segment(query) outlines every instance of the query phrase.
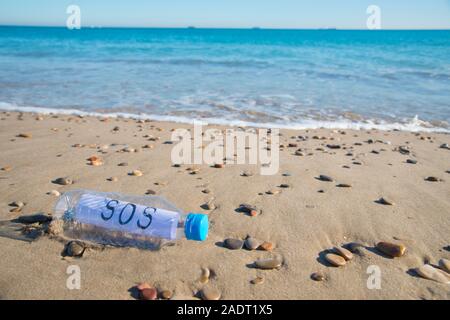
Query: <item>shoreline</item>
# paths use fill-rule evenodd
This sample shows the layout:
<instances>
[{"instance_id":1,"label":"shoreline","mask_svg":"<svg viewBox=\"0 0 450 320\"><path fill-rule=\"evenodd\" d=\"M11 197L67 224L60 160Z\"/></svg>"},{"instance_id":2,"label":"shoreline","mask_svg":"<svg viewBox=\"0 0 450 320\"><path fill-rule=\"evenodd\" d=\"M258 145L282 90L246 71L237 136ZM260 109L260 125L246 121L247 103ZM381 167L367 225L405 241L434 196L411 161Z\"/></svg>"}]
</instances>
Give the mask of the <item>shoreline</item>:
<instances>
[{"instance_id":1,"label":"shoreline","mask_svg":"<svg viewBox=\"0 0 450 320\"><path fill-rule=\"evenodd\" d=\"M28 242L5 236L4 224L0 225L0 245L3 257L0 261L0 297L4 299L135 299L130 290L141 282L147 282L161 291L170 289L175 298L190 299L199 295L206 286L216 288L224 299L258 300L265 299L450 299L448 285L418 277L412 270L427 264L437 265L440 259L450 259L450 197L450 150L439 147L450 142L449 134L400 131L311 129L307 130L281 130L280 170L274 176L261 176L254 165L229 165L219 168L203 165L173 167L171 160L171 129L192 127L187 124L168 122L67 115L47 115L2 111L0 115L0 221L7 222L38 213L52 214L57 194L76 189L82 189L138 195L154 194L162 196L185 211L209 214L210 223L209 238L204 242L181 241L155 252L130 248L87 248L81 258L63 256L66 242L57 241L40 222L23 226L39 233L37 240ZM344 267L332 267L323 257L335 247L347 247L354 242L360 246ZM229 250L223 243L228 238L243 240L248 236L272 244L258 250ZM376 250L376 244L382 240L406 246L406 255L390 259ZM78 265L82 271L81 290L69 290L66 286L68 266ZM368 267L376 265L382 271L381 290L367 288ZM278 270L261 270L254 267L255 260L280 256L283 262ZM240 204L252 204L260 211L256 217L238 211ZM207 285L201 283L202 268L208 268L212 274ZM66 176L75 182L70 185L57 185L51 181ZM95 155L102 159L101 166L90 165L86 159ZM325 281L311 280L313 272L324 274ZM389 199L394 205L380 203L380 198ZM142 171L142 176L129 175L135 170ZM319 175L329 176L334 181L324 181ZM253 284L255 278L263 278L263 283ZM254 174L243 176L245 170Z\"/></svg>"},{"instance_id":2,"label":"shoreline","mask_svg":"<svg viewBox=\"0 0 450 320\"><path fill-rule=\"evenodd\" d=\"M395 123L384 123L380 120L374 121L370 120L360 121L356 121L348 119L343 119L339 121L318 120L306 119L303 124L294 124L282 125L275 123L264 123L233 120L221 120L217 118L207 118L196 120L207 125L213 125L234 127L273 128L288 130L311 130L320 129L343 130L371 130L417 132L450 134L450 129L439 127L432 127L429 122L420 120L417 115L407 123L393 122ZM152 115L143 113L139 114L120 112L105 113L92 111L86 111L75 109L59 109L36 107L25 107L13 105L6 103L0 103L0 112L20 112L47 115L55 115L112 118L120 118L134 120L146 120L184 124L192 124L195 122L187 117L164 115Z\"/></svg>"}]
</instances>

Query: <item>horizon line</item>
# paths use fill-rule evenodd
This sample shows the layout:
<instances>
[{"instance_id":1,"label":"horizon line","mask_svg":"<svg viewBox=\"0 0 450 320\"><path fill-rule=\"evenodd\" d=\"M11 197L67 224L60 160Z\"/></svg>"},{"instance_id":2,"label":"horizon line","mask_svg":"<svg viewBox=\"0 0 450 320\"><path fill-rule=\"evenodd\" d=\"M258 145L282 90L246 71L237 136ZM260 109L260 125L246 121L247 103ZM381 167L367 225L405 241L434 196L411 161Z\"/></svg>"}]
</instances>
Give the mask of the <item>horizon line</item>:
<instances>
[{"instance_id":1,"label":"horizon line","mask_svg":"<svg viewBox=\"0 0 450 320\"><path fill-rule=\"evenodd\" d=\"M450 31L450 27L448 28L384 28L378 29L356 28L321 27L315 28L294 28L272 27L262 27L258 26L250 27L208 27L186 26L170 26L166 27L156 26L100 26L90 25L85 27L81 26L81 29L188 29L193 30L197 29L202 30L248 30L290 30L294 31L296 30L300 31L304 30L331 31ZM68 29L65 25L31 25L9 24L0 24L0 27L4 27L45 28L59 28Z\"/></svg>"}]
</instances>

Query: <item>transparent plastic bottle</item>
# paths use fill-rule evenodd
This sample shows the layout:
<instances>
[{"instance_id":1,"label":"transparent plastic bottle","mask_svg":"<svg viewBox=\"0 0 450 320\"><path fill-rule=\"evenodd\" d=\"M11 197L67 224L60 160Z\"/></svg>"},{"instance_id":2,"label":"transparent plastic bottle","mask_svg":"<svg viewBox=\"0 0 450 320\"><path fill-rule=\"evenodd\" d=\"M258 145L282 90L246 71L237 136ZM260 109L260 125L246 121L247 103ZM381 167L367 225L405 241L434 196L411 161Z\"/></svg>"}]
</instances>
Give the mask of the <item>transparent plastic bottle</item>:
<instances>
[{"instance_id":1,"label":"transparent plastic bottle","mask_svg":"<svg viewBox=\"0 0 450 320\"><path fill-rule=\"evenodd\" d=\"M208 233L208 216L203 214L185 213L160 196L134 196L117 193L109 193L86 190L74 190L62 194L56 203L54 218L62 222L65 237L76 239L81 239L107 245L120 246L131 246L146 249L156 250L179 239L185 238L190 240L201 241L206 240Z\"/></svg>"}]
</instances>

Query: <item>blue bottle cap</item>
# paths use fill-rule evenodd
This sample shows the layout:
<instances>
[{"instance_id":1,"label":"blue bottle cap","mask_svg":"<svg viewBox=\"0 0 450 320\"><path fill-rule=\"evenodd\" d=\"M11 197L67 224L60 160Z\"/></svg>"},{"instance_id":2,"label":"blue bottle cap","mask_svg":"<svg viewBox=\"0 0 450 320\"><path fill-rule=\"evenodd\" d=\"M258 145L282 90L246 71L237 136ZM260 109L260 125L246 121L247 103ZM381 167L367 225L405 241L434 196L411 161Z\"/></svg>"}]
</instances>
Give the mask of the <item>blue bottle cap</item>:
<instances>
[{"instance_id":1,"label":"blue bottle cap","mask_svg":"<svg viewBox=\"0 0 450 320\"><path fill-rule=\"evenodd\" d=\"M198 214L190 213L187 217L185 223L185 234L187 239L190 240L201 241L205 241L208 235L208 215L202 214Z\"/></svg>"}]
</instances>

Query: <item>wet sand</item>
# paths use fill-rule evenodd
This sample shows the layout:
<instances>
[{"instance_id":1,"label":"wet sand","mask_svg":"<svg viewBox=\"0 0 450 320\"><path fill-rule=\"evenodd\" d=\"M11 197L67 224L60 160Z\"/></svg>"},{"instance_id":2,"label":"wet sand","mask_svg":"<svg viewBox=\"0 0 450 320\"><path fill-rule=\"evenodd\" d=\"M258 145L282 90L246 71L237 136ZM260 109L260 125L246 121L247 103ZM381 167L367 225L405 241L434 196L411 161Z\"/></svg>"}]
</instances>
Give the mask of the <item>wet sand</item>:
<instances>
[{"instance_id":1,"label":"wet sand","mask_svg":"<svg viewBox=\"0 0 450 320\"><path fill-rule=\"evenodd\" d=\"M160 290L172 290L178 299L196 296L204 286L200 281L203 267L209 268L213 274L207 285L218 289L222 299L450 299L449 285L421 278L411 270L429 263L436 266L441 258L450 259L450 150L440 146L450 142L450 136L446 134L376 131L363 131L318 129L305 131L281 130L280 143L287 146L280 151L280 171L274 176L259 176L259 167L248 165L225 165L222 169L200 164L198 174L190 174L189 166L173 167L170 156L173 145L163 143L170 140L172 128L192 128L185 124L124 119L104 119L92 117L38 115L29 113L0 112L0 188L0 221L11 221L21 216L42 213L51 214L57 197L48 193L53 190L60 192L75 189L87 189L145 195L150 188L187 212L208 213L211 221L208 240L202 243L182 240L157 252L126 248L87 249L81 258L63 257L64 241L59 241L44 232L36 241L29 242L9 237L0 237L0 299L134 299L133 287L140 282L147 282ZM356 242L363 245L343 267L332 267L323 259L328 249ZM273 251L228 250L221 244L228 238L245 239L248 235L272 243ZM406 245L406 254L399 258L388 258L374 247L380 240ZM81 272L81 290L67 290L67 270L69 265L79 265ZM261 270L252 267L255 260L274 256L282 257L281 269ZM381 271L381 289L368 290L367 285L367 267L377 265ZM253 205L263 212L254 217L235 210L244 202ZM51 182L58 177L69 177L76 182L66 187ZM94 155L100 156L104 162L98 166L89 165L86 159ZM311 274L321 272L326 279L322 281L312 281ZM213 198L215 210L206 210L203 205ZM317 179L321 174L332 177L333 183ZM382 196L395 204L388 205L377 202ZM141 170L142 176L129 176L132 170ZM24 202L23 208L14 209L13 202ZM241 177L244 170L254 172L253 176ZM251 283L257 277L263 278L263 284ZM119 152L127 147L139 152ZM328 148L328 144L339 145L340 149ZM436 177L438 182L427 181L427 177ZM299 141L298 136L303 136L306 141ZM129 166L117 166L125 161ZM348 183L351 187L337 187ZM415 159L416 164L406 162ZM277 194L268 194L269 189Z\"/></svg>"}]
</instances>

